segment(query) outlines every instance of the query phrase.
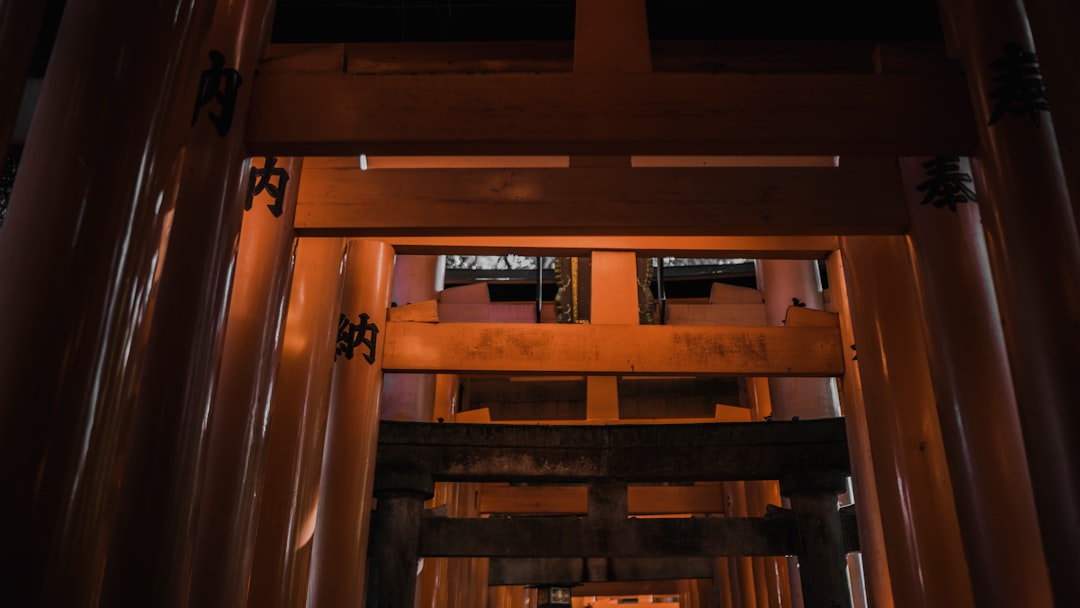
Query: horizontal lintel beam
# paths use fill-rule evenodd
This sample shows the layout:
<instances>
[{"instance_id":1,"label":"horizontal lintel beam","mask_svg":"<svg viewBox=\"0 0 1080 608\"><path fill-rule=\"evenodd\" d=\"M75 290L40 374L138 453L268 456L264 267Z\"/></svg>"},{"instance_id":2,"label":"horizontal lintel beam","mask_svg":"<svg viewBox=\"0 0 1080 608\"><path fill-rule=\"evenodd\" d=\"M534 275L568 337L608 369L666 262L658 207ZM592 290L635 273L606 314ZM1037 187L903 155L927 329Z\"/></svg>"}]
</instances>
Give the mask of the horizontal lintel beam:
<instances>
[{"instance_id":1,"label":"horizontal lintel beam","mask_svg":"<svg viewBox=\"0 0 1080 608\"><path fill-rule=\"evenodd\" d=\"M577 557L590 556L625 557L704 556L743 556L794 555L797 550L794 517L780 516L765 518L696 518L628 519L613 521L598 521L585 518L451 518L431 517L422 519L419 555L424 556L459 557Z\"/></svg>"},{"instance_id":2,"label":"horizontal lintel beam","mask_svg":"<svg viewBox=\"0 0 1080 608\"><path fill-rule=\"evenodd\" d=\"M436 481L540 481L564 483L609 478L630 482L665 482L779 479L786 474L816 471L850 472L843 418L820 420L656 425L570 426L415 423L381 421L377 462L407 461L428 472Z\"/></svg>"},{"instance_id":3,"label":"horizontal lintel beam","mask_svg":"<svg viewBox=\"0 0 1080 608\"><path fill-rule=\"evenodd\" d=\"M688 235L692 236L902 234L909 223L896 158L849 158L835 168L776 168L754 167L726 168L624 168L361 170L356 168L305 169L300 183L295 224L299 233L323 236L369 236L392 235L428 236L585 235Z\"/></svg>"},{"instance_id":4,"label":"horizontal lintel beam","mask_svg":"<svg viewBox=\"0 0 1080 608\"><path fill-rule=\"evenodd\" d=\"M838 327L725 327L653 325L525 324L517 323L418 323L387 322L381 360L384 371L420 373L485 373L598 375L667 375L838 376L844 374L844 351Z\"/></svg>"},{"instance_id":5,"label":"horizontal lintel beam","mask_svg":"<svg viewBox=\"0 0 1080 608\"><path fill-rule=\"evenodd\" d=\"M585 486L514 486L482 485L479 491L479 510L481 514L519 515L528 514L585 514L587 510L587 492ZM628 510L631 515L650 515L696 513L718 513L724 511L724 498L722 489L719 484L688 486L628 486Z\"/></svg>"},{"instance_id":6,"label":"horizontal lintel beam","mask_svg":"<svg viewBox=\"0 0 1080 608\"><path fill-rule=\"evenodd\" d=\"M513 74L354 75L328 69L318 72L265 72L256 77L246 136L253 155L402 154L798 155L971 155L976 139L968 93L962 74L952 72L861 74L707 74L703 73L583 74L564 73Z\"/></svg>"},{"instance_id":7,"label":"horizontal lintel beam","mask_svg":"<svg viewBox=\"0 0 1080 608\"><path fill-rule=\"evenodd\" d=\"M570 236L546 235L512 236L415 236L389 235L378 239L392 244L397 254L418 255L506 255L511 254L531 256L589 256L593 250L620 251L633 251L641 256L708 257L762 259L821 259L839 248L837 236L666 236L644 235L618 236L596 235ZM338 228L327 232L337 233Z\"/></svg>"},{"instance_id":8,"label":"horizontal lintel beam","mask_svg":"<svg viewBox=\"0 0 1080 608\"><path fill-rule=\"evenodd\" d=\"M562 558L491 558L489 565L489 585L510 585L575 584L587 582L649 581L686 579L711 579L713 575L714 557L675 557L629 558L615 558L605 560L603 576L595 581L588 567L586 559L578 557Z\"/></svg>"}]
</instances>

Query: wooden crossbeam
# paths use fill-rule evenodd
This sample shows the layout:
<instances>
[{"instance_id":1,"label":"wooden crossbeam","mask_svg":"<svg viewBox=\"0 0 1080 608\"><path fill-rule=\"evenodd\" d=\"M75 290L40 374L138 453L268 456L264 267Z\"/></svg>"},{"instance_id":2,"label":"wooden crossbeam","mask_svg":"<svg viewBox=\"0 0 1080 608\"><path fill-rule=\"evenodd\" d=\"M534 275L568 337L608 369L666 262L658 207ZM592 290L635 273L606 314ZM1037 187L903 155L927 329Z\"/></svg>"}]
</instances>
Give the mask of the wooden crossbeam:
<instances>
[{"instance_id":1,"label":"wooden crossbeam","mask_svg":"<svg viewBox=\"0 0 1080 608\"><path fill-rule=\"evenodd\" d=\"M680 518L598 521L585 518L447 518L433 517L422 519L419 555L424 556L465 557L570 557L593 556L624 557L707 556L750 556L791 555L797 552L794 517L748 518Z\"/></svg>"},{"instance_id":2,"label":"wooden crossbeam","mask_svg":"<svg viewBox=\"0 0 1080 608\"><path fill-rule=\"evenodd\" d=\"M631 482L668 482L773 479L806 471L833 471L844 473L850 470L843 418L803 421L661 425L563 426L416 423L385 421L380 422L378 462L409 461L431 474L436 481L524 481L568 483L607 478Z\"/></svg>"},{"instance_id":3,"label":"wooden crossbeam","mask_svg":"<svg viewBox=\"0 0 1080 608\"><path fill-rule=\"evenodd\" d=\"M256 155L375 154L577 154L626 155L683 154L876 155L889 156L970 155L976 140L964 78L956 73L894 74L693 74L658 73L632 74L459 74L356 76L337 71L260 73L255 82L246 135L251 152Z\"/></svg>"},{"instance_id":4,"label":"wooden crossbeam","mask_svg":"<svg viewBox=\"0 0 1080 608\"><path fill-rule=\"evenodd\" d=\"M844 351L838 327L702 327L659 325L598 325L491 323L418 323L393 321L386 323L382 360L383 369L390 372L552 374L587 375L743 375L766 376L838 376L844 372Z\"/></svg>"},{"instance_id":5,"label":"wooden crossbeam","mask_svg":"<svg viewBox=\"0 0 1080 608\"><path fill-rule=\"evenodd\" d=\"M593 250L634 251L643 256L707 257L763 259L821 259L840 247L836 236L665 236L641 235L616 236L600 235L566 236L544 235L512 236L429 236L389 235L379 238L393 245L398 254L433 255L437 254L564 256L589 256Z\"/></svg>"},{"instance_id":6,"label":"wooden crossbeam","mask_svg":"<svg viewBox=\"0 0 1080 608\"><path fill-rule=\"evenodd\" d=\"M519 515L530 514L583 514L587 512L587 492L585 486L513 486L485 485L479 489L479 510L481 514ZM633 515L651 515L693 513L716 513L724 511L724 497L720 484L688 486L631 486L627 488L629 513Z\"/></svg>"},{"instance_id":7,"label":"wooden crossbeam","mask_svg":"<svg viewBox=\"0 0 1080 608\"><path fill-rule=\"evenodd\" d=\"M714 236L741 235L901 234L907 227L908 217L895 158L850 158L836 168L615 168L379 170L361 171L354 161L351 167L305 169L300 184L295 225L300 234L345 236L398 235L424 236L633 234Z\"/></svg>"},{"instance_id":8,"label":"wooden crossbeam","mask_svg":"<svg viewBox=\"0 0 1080 608\"><path fill-rule=\"evenodd\" d=\"M621 558L602 560L603 566L602 578L595 580L591 579L586 558L492 558L489 563L489 585L575 584L585 582L646 581L704 578L712 578L714 558L682 556L675 558L666 557L644 558Z\"/></svg>"}]
</instances>

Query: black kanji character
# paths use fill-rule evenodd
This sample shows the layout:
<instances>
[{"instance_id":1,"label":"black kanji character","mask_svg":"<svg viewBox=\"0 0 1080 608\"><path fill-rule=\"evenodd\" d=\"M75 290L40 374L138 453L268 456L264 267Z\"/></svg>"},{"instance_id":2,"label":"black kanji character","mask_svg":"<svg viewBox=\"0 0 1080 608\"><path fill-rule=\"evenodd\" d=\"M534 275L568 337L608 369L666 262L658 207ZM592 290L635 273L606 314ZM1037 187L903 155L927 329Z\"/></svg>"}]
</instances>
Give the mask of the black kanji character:
<instances>
[{"instance_id":1,"label":"black kanji character","mask_svg":"<svg viewBox=\"0 0 1080 608\"><path fill-rule=\"evenodd\" d=\"M1007 113L1028 114L1035 126L1040 126L1040 111L1049 111L1049 109L1037 55L1033 52L1026 52L1017 45L1009 43L1004 45L1004 57L989 64L990 68L999 73L993 80L999 87L989 92L988 96L997 101L987 125L992 125Z\"/></svg>"},{"instance_id":2,"label":"black kanji character","mask_svg":"<svg viewBox=\"0 0 1080 608\"><path fill-rule=\"evenodd\" d=\"M374 364L375 359L378 329L375 323L369 323L370 316L364 312L359 315L360 324L352 324L343 312L339 318L339 323L335 356L335 361L338 355L344 355L346 359L352 359L355 349L362 345L368 347L368 353L362 356L370 364Z\"/></svg>"},{"instance_id":3,"label":"black kanji character","mask_svg":"<svg viewBox=\"0 0 1080 608\"><path fill-rule=\"evenodd\" d=\"M960 171L959 157L936 157L922 164L926 170L926 175L930 178L916 187L919 192L926 192L921 202L922 205L931 204L938 208L948 206L951 211L957 212L957 204L971 202L977 202L977 197L974 191L965 184L973 181L971 175Z\"/></svg>"},{"instance_id":4,"label":"black kanji character","mask_svg":"<svg viewBox=\"0 0 1080 608\"><path fill-rule=\"evenodd\" d=\"M249 186L244 206L244 210L250 210L255 196L264 191L268 192L274 199L274 204L266 206L275 217L280 217L283 211L285 188L289 178L288 172L284 168L276 167L277 157L266 157L264 167L260 168L251 167L249 174ZM271 183L272 178L277 178L277 183Z\"/></svg>"},{"instance_id":5,"label":"black kanji character","mask_svg":"<svg viewBox=\"0 0 1080 608\"><path fill-rule=\"evenodd\" d=\"M242 82L242 78L237 70L225 67L225 56L219 51L212 50L208 53L212 65L201 73L192 121L192 126L197 122L201 109L208 104L216 101L220 108L220 115L208 110L208 116L217 133L221 136L226 135L231 127L237 99L237 91Z\"/></svg>"}]
</instances>

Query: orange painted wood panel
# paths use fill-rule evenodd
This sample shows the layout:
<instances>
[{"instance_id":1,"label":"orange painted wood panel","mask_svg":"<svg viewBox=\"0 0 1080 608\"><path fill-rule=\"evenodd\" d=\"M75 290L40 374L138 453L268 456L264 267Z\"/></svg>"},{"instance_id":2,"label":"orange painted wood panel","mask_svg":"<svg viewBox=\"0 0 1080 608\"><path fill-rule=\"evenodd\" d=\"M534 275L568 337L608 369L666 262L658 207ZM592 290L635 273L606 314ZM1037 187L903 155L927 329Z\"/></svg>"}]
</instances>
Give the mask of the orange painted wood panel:
<instances>
[{"instance_id":1,"label":"orange painted wood panel","mask_svg":"<svg viewBox=\"0 0 1080 608\"><path fill-rule=\"evenodd\" d=\"M386 371L483 373L490 372L622 375L748 375L771 376L836 376L844 371L844 352L838 327L720 327L546 324L425 323L389 322L379 344L383 350L383 367Z\"/></svg>"}]
</instances>

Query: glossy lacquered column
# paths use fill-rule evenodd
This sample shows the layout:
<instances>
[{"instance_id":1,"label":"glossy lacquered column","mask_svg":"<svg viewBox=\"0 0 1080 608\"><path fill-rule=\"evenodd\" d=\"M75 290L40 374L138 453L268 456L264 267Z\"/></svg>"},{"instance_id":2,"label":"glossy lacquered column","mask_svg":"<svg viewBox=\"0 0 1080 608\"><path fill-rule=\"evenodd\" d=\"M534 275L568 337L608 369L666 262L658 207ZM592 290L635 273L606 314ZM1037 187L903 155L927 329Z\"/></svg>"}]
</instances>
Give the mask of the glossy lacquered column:
<instances>
[{"instance_id":1,"label":"glossy lacquered column","mask_svg":"<svg viewBox=\"0 0 1080 608\"><path fill-rule=\"evenodd\" d=\"M788 307L795 305L803 305L813 309L823 310L823 303L820 280L814 262L805 260L759 260L756 264L758 286L764 296L767 325L783 326ZM835 417L839 415L838 405L829 378L770 378L769 382L772 414L777 420L787 420L797 417L804 419Z\"/></svg>"},{"instance_id":2,"label":"glossy lacquered column","mask_svg":"<svg viewBox=\"0 0 1080 608\"><path fill-rule=\"evenodd\" d=\"M1052 108L1055 130L1071 198L1074 217L1080 227L1080 79L1075 78L1080 71L1080 45L1075 34L1074 24L1080 22L1080 5L1070 0L1025 0L1024 4L1038 53L1040 68L1045 77L1048 100L1052 100Z\"/></svg>"},{"instance_id":3,"label":"glossy lacquered column","mask_svg":"<svg viewBox=\"0 0 1080 608\"><path fill-rule=\"evenodd\" d=\"M925 165L934 159L903 158L901 164L911 220L909 232L922 308L927 322L928 358L933 379L942 433L952 479L961 532L970 569L976 604L981 607L1050 606L1051 596L1013 389L990 272L978 207L974 201L939 207L922 203L925 197L917 188L928 181ZM960 175L971 176L965 158L956 163Z\"/></svg>"},{"instance_id":4,"label":"glossy lacquered column","mask_svg":"<svg viewBox=\"0 0 1080 608\"><path fill-rule=\"evenodd\" d=\"M407 421L431 422L436 379L434 374L413 374L385 373L380 402L381 417L385 419ZM442 289L442 284L444 257L432 255L397 255L395 261L392 291L392 303L401 306L435 299L436 293Z\"/></svg>"},{"instance_id":5,"label":"glossy lacquered column","mask_svg":"<svg viewBox=\"0 0 1080 608\"><path fill-rule=\"evenodd\" d=\"M1053 99L1039 99L1033 82L1025 81L1023 95L1017 97L1009 87L1009 69L1033 79L1030 53L1039 51L1033 45L1022 2L1015 0L949 0L939 3L956 53L965 69L980 140L979 154L973 159L987 244L1026 448L1042 538L1056 605L1070 605L1080 593L1080 561L1074 558L1080 540L1080 443L1076 439L1080 430L1080 381L1076 378L1080 363L1080 241L1056 140ZM1050 111L1042 109L1048 100Z\"/></svg>"},{"instance_id":6,"label":"glossy lacquered column","mask_svg":"<svg viewBox=\"0 0 1080 608\"><path fill-rule=\"evenodd\" d=\"M0 534L0 604L16 606L81 606L97 604L128 441L158 273L162 262L197 82L202 44L214 7L214 1L182 0L167 2L69 0L67 4L0 240L0 299L0 476L6 483L0 516L8 524Z\"/></svg>"},{"instance_id":7,"label":"glossy lacquered column","mask_svg":"<svg viewBox=\"0 0 1080 608\"><path fill-rule=\"evenodd\" d=\"M276 167L285 170L292 180L284 186L282 213L277 217L266 208L274 199L266 195L255 197L251 210L244 212L227 323L221 369L209 417L209 443L202 495L198 505L198 533L195 545L195 566L192 577L192 601L199 605L236 605L246 599L265 470L265 459L271 415L270 407L280 360L296 243L292 226L303 158L279 158Z\"/></svg>"},{"instance_id":8,"label":"glossy lacquered column","mask_svg":"<svg viewBox=\"0 0 1080 608\"><path fill-rule=\"evenodd\" d=\"M21 104L28 74L48 0L0 1L0 57L4 58L0 63L0 160L5 157Z\"/></svg>"},{"instance_id":9,"label":"glossy lacquered column","mask_svg":"<svg viewBox=\"0 0 1080 608\"><path fill-rule=\"evenodd\" d=\"M383 331L391 294L394 252L389 244L371 240L358 240L348 243L340 314L346 323L355 326L339 333L339 346L346 341L354 350L339 348L334 367L312 558L308 605L330 608L361 605L364 600L366 561L379 416L379 399L382 377L380 340L385 338L373 330ZM351 340L354 330L357 339L368 343Z\"/></svg>"},{"instance_id":10,"label":"glossy lacquered column","mask_svg":"<svg viewBox=\"0 0 1080 608\"><path fill-rule=\"evenodd\" d=\"M419 583L420 591L419 608L449 608L450 604L451 590L460 582L450 579L450 559L441 557L425 557ZM433 420L452 422L454 413L458 410L458 404L460 381L458 375L448 374L437 374L434 403ZM456 505L457 484L450 482L435 482L434 498L429 503L432 508L445 508L449 517L457 516Z\"/></svg>"},{"instance_id":11,"label":"glossy lacquered column","mask_svg":"<svg viewBox=\"0 0 1080 608\"><path fill-rule=\"evenodd\" d=\"M759 591L759 605L768 606L772 608L788 608L793 605L788 561L785 557L771 557L755 558L760 560L760 568L755 560L755 573L760 569L763 573L764 595ZM754 491L748 492L749 516L760 517L764 515L769 505L783 506L778 482L773 479L747 482L747 487ZM772 418L772 409L768 378L762 377L745 378L747 398L753 421L762 422Z\"/></svg>"},{"instance_id":12,"label":"glossy lacquered column","mask_svg":"<svg viewBox=\"0 0 1080 608\"><path fill-rule=\"evenodd\" d=\"M215 121L214 116L227 110L211 104L188 116L188 148L169 241L169 254L165 259L143 375L138 396L139 409L129 471L125 474L122 513L110 557L106 586L109 602L185 604L188 597L200 605L219 605L204 593L190 594L204 582L208 561L214 561L214 572L236 574L217 561L229 554L220 546L210 560L196 552L194 543L203 481L202 474L207 462L217 468L219 461L207 461L212 402L224 348L226 317L245 197L248 185L243 129L258 52L269 27L271 9L264 0L218 3L206 47L227 57L227 70L235 70L240 81L230 123ZM214 67L208 52L203 51L203 78ZM229 529L241 530L243 522L233 522ZM223 77L223 91L233 82ZM258 251L255 256L273 255L268 251Z\"/></svg>"},{"instance_id":13,"label":"glossy lacquered column","mask_svg":"<svg viewBox=\"0 0 1080 608\"><path fill-rule=\"evenodd\" d=\"M258 523L248 605L269 608L299 608L305 602L311 551L311 536L305 526L316 508L322 460L340 297L345 242L338 238L301 238L298 243L277 386L272 399L273 414L268 446L264 492Z\"/></svg>"},{"instance_id":14,"label":"glossy lacquered column","mask_svg":"<svg viewBox=\"0 0 1080 608\"><path fill-rule=\"evenodd\" d=\"M838 312L843 343L852 347L845 360L845 372L840 383L839 397L845 419L852 474L851 478L858 529L867 603L870 608L891 608L894 604L876 477L859 364L854 348L855 341L842 257L838 250L828 256L827 267L830 279L831 311Z\"/></svg>"},{"instance_id":15,"label":"glossy lacquered column","mask_svg":"<svg viewBox=\"0 0 1080 608\"><path fill-rule=\"evenodd\" d=\"M884 532L896 605L905 607L936 606L955 608L973 606L972 592L960 535L923 340L924 333L906 240L902 237L841 237L841 250L862 382Z\"/></svg>"}]
</instances>

